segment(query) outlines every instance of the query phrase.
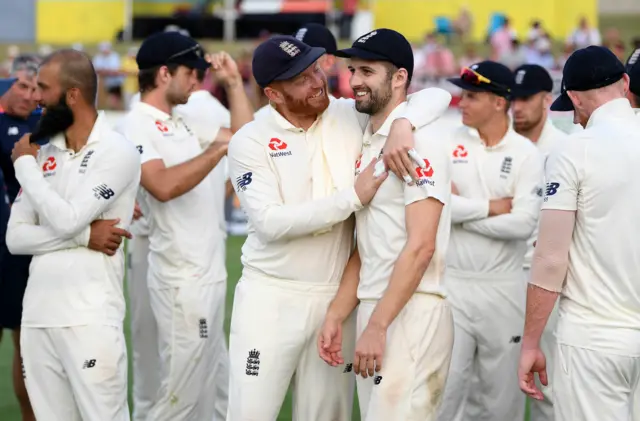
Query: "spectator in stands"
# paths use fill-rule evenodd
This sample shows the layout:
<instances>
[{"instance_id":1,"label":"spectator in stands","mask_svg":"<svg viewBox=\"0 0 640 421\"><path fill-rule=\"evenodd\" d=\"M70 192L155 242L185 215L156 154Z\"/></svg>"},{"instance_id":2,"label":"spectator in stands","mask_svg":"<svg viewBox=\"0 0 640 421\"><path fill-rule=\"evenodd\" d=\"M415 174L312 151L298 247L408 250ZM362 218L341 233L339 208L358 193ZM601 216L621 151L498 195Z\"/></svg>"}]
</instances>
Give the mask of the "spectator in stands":
<instances>
[{"instance_id":1,"label":"spectator in stands","mask_svg":"<svg viewBox=\"0 0 640 421\"><path fill-rule=\"evenodd\" d=\"M117 52L113 51L110 42L102 42L99 46L99 53L94 57L93 62L96 72L101 79L103 89L107 92L108 97L107 106L111 109L122 109L122 87L124 80L121 70L121 62L120 57Z\"/></svg>"},{"instance_id":2,"label":"spectator in stands","mask_svg":"<svg viewBox=\"0 0 640 421\"><path fill-rule=\"evenodd\" d=\"M342 12L340 22L340 39L351 39L351 34L352 22L357 10L358 0L342 0Z\"/></svg>"},{"instance_id":3,"label":"spectator in stands","mask_svg":"<svg viewBox=\"0 0 640 421\"><path fill-rule=\"evenodd\" d=\"M556 64L556 69L561 70L563 69L564 65L569 57L574 52L576 48L573 44L565 44L564 50L561 56L557 59Z\"/></svg>"},{"instance_id":4,"label":"spectator in stands","mask_svg":"<svg viewBox=\"0 0 640 421\"><path fill-rule=\"evenodd\" d=\"M511 41L511 48L507 50L503 51L498 61L508 67L512 71L523 64L525 64L527 60L526 53L524 48L521 44L518 39L514 38Z\"/></svg>"},{"instance_id":5,"label":"spectator in stands","mask_svg":"<svg viewBox=\"0 0 640 421\"><path fill-rule=\"evenodd\" d=\"M494 32L491 36L490 41L492 52L492 59L496 61L513 50L513 40L516 39L516 33L511 27L510 20L505 17L502 27Z\"/></svg>"},{"instance_id":6,"label":"spectator in stands","mask_svg":"<svg viewBox=\"0 0 640 421\"><path fill-rule=\"evenodd\" d=\"M459 15L453 22L453 27L455 31L462 41L466 40L471 32L473 24L473 18L471 13L468 8L463 6L460 11Z\"/></svg>"},{"instance_id":7,"label":"spectator in stands","mask_svg":"<svg viewBox=\"0 0 640 421\"><path fill-rule=\"evenodd\" d=\"M121 65L121 71L124 76L123 92L124 107L129 107L131 99L135 94L139 92L138 81L138 66L136 60L136 56L138 49L135 47L129 47L127 54L123 59Z\"/></svg>"},{"instance_id":8,"label":"spectator in stands","mask_svg":"<svg viewBox=\"0 0 640 421\"><path fill-rule=\"evenodd\" d=\"M591 28L586 18L582 17L579 21L578 27L570 34L566 41L567 44L572 44L575 49L580 49L592 45L599 45L603 42L599 30L596 28Z\"/></svg>"},{"instance_id":9,"label":"spectator in stands","mask_svg":"<svg viewBox=\"0 0 640 421\"><path fill-rule=\"evenodd\" d=\"M536 64L543 67L548 70L554 69L556 63L551 48L552 48L552 44L548 34L544 31L535 39L529 41L525 48L526 53L525 64Z\"/></svg>"},{"instance_id":10,"label":"spectator in stands","mask_svg":"<svg viewBox=\"0 0 640 421\"><path fill-rule=\"evenodd\" d=\"M458 63L460 68L470 67L472 64L480 62L484 60L483 58L478 55L475 44L469 43L465 45L463 54L460 58Z\"/></svg>"},{"instance_id":11,"label":"spectator in stands","mask_svg":"<svg viewBox=\"0 0 640 421\"><path fill-rule=\"evenodd\" d=\"M535 19L532 23L526 38L527 42L534 42L538 40L538 38L542 36L545 32L540 21Z\"/></svg>"},{"instance_id":12,"label":"spectator in stands","mask_svg":"<svg viewBox=\"0 0 640 421\"><path fill-rule=\"evenodd\" d=\"M7 49L7 58L3 64L1 72L1 77L7 77L10 75L14 59L20 54L20 48L16 45L10 45Z\"/></svg>"}]
</instances>

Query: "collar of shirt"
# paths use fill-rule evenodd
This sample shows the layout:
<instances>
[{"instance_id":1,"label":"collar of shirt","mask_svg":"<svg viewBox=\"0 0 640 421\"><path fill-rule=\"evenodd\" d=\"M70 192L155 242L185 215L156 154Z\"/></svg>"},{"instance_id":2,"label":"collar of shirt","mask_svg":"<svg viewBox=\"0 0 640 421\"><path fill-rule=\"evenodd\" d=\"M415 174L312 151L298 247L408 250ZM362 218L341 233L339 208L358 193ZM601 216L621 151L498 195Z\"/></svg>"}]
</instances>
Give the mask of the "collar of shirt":
<instances>
[{"instance_id":1,"label":"collar of shirt","mask_svg":"<svg viewBox=\"0 0 640 421\"><path fill-rule=\"evenodd\" d=\"M391 126L394 120L405 111L407 104L406 100L396 106L387 117L383 123L375 133L373 133L372 123L370 119L367 125L366 132L369 136L373 136L378 135L387 138L390 132Z\"/></svg>"},{"instance_id":2,"label":"collar of shirt","mask_svg":"<svg viewBox=\"0 0 640 421\"><path fill-rule=\"evenodd\" d=\"M590 117L585 129L587 129L597 124L600 124L609 120L628 119L636 115L627 98L620 98L608 102L602 105L595 110Z\"/></svg>"},{"instance_id":3,"label":"collar of shirt","mask_svg":"<svg viewBox=\"0 0 640 421\"><path fill-rule=\"evenodd\" d=\"M101 132L110 127L104 112L99 110L98 116L90 134L86 144L84 148L89 145L101 141ZM49 143L59 149L64 151L69 149L66 143L66 139L64 134L60 133L52 138Z\"/></svg>"},{"instance_id":4,"label":"collar of shirt","mask_svg":"<svg viewBox=\"0 0 640 421\"><path fill-rule=\"evenodd\" d=\"M306 131L300 127L296 127L277 111L275 107L271 106L270 109L270 114L273 122L279 127L284 130L296 133L301 133ZM314 129L319 123L322 117L322 114L320 114L309 128L307 131Z\"/></svg>"}]
</instances>

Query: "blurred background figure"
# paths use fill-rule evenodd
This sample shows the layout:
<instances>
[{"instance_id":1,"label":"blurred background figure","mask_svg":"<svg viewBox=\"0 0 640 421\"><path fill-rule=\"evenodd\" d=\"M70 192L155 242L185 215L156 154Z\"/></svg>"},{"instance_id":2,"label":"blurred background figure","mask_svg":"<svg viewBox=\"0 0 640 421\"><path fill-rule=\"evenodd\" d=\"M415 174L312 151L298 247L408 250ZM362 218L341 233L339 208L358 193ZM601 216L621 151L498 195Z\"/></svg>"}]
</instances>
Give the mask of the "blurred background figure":
<instances>
[{"instance_id":1,"label":"blurred background figure","mask_svg":"<svg viewBox=\"0 0 640 421\"><path fill-rule=\"evenodd\" d=\"M120 69L124 79L122 87L122 94L124 103L123 107L129 107L132 97L139 92L138 81L138 66L136 60L136 56L138 49L137 47L130 47L121 62L121 67Z\"/></svg>"},{"instance_id":2,"label":"blurred background figure","mask_svg":"<svg viewBox=\"0 0 640 421\"><path fill-rule=\"evenodd\" d=\"M107 95L107 102L110 109L122 109L122 101L123 93L122 89L124 81L121 68L121 60L119 54L112 50L112 44L106 41L99 44L98 53L93 59L93 64L98 75L101 79L103 89Z\"/></svg>"},{"instance_id":3,"label":"blurred background figure","mask_svg":"<svg viewBox=\"0 0 640 421\"><path fill-rule=\"evenodd\" d=\"M565 42L574 46L574 49L580 49L592 45L600 45L602 41L601 35L598 29L590 27L587 18L583 17L578 21L578 26L569 36Z\"/></svg>"}]
</instances>

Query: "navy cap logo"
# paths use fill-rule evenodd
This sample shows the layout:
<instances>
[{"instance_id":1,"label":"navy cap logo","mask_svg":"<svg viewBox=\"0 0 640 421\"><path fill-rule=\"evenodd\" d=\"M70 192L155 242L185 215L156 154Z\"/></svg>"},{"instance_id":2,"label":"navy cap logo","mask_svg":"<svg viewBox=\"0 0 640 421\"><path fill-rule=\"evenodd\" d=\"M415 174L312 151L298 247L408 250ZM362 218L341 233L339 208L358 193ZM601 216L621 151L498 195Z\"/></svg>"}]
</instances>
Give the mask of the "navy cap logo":
<instances>
[{"instance_id":1,"label":"navy cap logo","mask_svg":"<svg viewBox=\"0 0 640 421\"><path fill-rule=\"evenodd\" d=\"M628 63L626 64L630 65L634 65L637 62L640 57L640 48L635 50L629 59Z\"/></svg>"},{"instance_id":2,"label":"navy cap logo","mask_svg":"<svg viewBox=\"0 0 640 421\"><path fill-rule=\"evenodd\" d=\"M377 31L373 31L363 36L359 39L356 41L360 43L365 43L370 39L376 35L377 35Z\"/></svg>"},{"instance_id":3,"label":"navy cap logo","mask_svg":"<svg viewBox=\"0 0 640 421\"><path fill-rule=\"evenodd\" d=\"M284 52L288 54L292 57L296 57L301 51L297 46L287 41L284 41L279 44L279 46Z\"/></svg>"},{"instance_id":4,"label":"navy cap logo","mask_svg":"<svg viewBox=\"0 0 640 421\"><path fill-rule=\"evenodd\" d=\"M517 85L521 85L523 82L526 72L525 70L520 70L516 73L515 82Z\"/></svg>"},{"instance_id":5,"label":"navy cap logo","mask_svg":"<svg viewBox=\"0 0 640 421\"><path fill-rule=\"evenodd\" d=\"M470 69L475 70L479 67L478 64L473 64L470 68Z\"/></svg>"},{"instance_id":6,"label":"navy cap logo","mask_svg":"<svg viewBox=\"0 0 640 421\"><path fill-rule=\"evenodd\" d=\"M296 33L295 38L301 41L303 41L308 31L308 29L306 28L302 28Z\"/></svg>"}]
</instances>

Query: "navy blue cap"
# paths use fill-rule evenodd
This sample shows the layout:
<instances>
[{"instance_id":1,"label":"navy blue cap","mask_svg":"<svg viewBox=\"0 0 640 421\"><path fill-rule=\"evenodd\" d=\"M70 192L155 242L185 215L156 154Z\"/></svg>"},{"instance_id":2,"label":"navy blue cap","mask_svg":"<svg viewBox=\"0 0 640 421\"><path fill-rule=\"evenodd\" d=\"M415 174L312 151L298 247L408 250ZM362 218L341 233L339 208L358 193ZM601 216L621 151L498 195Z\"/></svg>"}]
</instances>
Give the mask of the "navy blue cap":
<instances>
[{"instance_id":1,"label":"navy blue cap","mask_svg":"<svg viewBox=\"0 0 640 421\"><path fill-rule=\"evenodd\" d=\"M17 79L18 78L6 78L4 79L0 79L0 97L2 96L10 89Z\"/></svg>"},{"instance_id":2,"label":"navy blue cap","mask_svg":"<svg viewBox=\"0 0 640 421\"><path fill-rule=\"evenodd\" d=\"M640 47L631 54L626 63L626 71L630 78L630 83L629 88L632 93L637 96L640 96Z\"/></svg>"},{"instance_id":3,"label":"navy blue cap","mask_svg":"<svg viewBox=\"0 0 640 421\"><path fill-rule=\"evenodd\" d=\"M481 81L475 83L465 78L465 70L463 69L461 76L457 78L449 78L448 81L464 90L475 92L489 92L506 98L510 98L514 83L514 75L508 67L500 63L487 60L472 65L468 68L473 72L489 80L492 83L488 83Z\"/></svg>"},{"instance_id":4,"label":"navy blue cap","mask_svg":"<svg viewBox=\"0 0 640 421\"><path fill-rule=\"evenodd\" d=\"M319 47L324 48L327 54L334 55L337 50L337 42L333 34L326 26L315 23L310 23L301 27L294 35L294 37L312 47Z\"/></svg>"},{"instance_id":5,"label":"navy blue cap","mask_svg":"<svg viewBox=\"0 0 640 421\"><path fill-rule=\"evenodd\" d=\"M193 38L174 31L155 33L144 40L137 53L136 61L140 70L144 70L160 66L171 64L183 65L189 68L207 70L211 65L204 59L204 53L201 47Z\"/></svg>"},{"instance_id":6,"label":"navy blue cap","mask_svg":"<svg viewBox=\"0 0 640 421\"><path fill-rule=\"evenodd\" d=\"M544 67L534 64L524 64L514 70L514 86L512 90L512 98L526 98L541 92L546 92L551 93L553 90L553 80L548 72Z\"/></svg>"},{"instance_id":7,"label":"navy blue cap","mask_svg":"<svg viewBox=\"0 0 640 421\"><path fill-rule=\"evenodd\" d=\"M573 104L566 91L586 91L601 88L612 84L620 80L625 73L625 68L621 61L607 47L597 46L590 46L585 48L577 50L569 57L565 64L563 71L562 87L560 96L555 100L551 106L551 111L570 111L574 110Z\"/></svg>"},{"instance_id":8,"label":"navy blue cap","mask_svg":"<svg viewBox=\"0 0 640 421\"><path fill-rule=\"evenodd\" d=\"M335 55L339 57L348 58L357 58L365 60L390 62L398 68L402 68L407 69L409 80L412 79L414 67L414 56L412 46L403 35L391 29L381 28L372 31L362 36L355 41L350 48L337 51Z\"/></svg>"},{"instance_id":9,"label":"navy blue cap","mask_svg":"<svg viewBox=\"0 0 640 421\"><path fill-rule=\"evenodd\" d=\"M316 47L312 47L292 36L277 35L268 39L258 46L254 52L252 66L253 75L258 85L263 88L275 81L288 80L295 77L304 71L319 59L325 52L324 48Z\"/></svg>"}]
</instances>

